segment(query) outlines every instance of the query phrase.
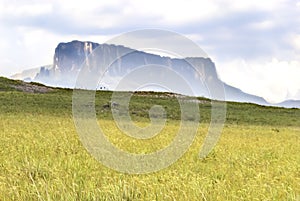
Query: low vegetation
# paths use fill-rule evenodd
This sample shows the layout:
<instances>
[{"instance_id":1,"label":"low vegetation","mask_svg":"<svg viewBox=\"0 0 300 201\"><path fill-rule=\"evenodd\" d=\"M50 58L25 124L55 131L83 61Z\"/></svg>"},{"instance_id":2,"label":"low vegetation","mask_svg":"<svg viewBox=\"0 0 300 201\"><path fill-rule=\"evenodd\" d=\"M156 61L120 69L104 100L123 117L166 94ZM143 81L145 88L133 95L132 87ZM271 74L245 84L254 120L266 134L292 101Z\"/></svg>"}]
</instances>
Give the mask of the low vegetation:
<instances>
[{"instance_id":1,"label":"low vegetation","mask_svg":"<svg viewBox=\"0 0 300 201\"><path fill-rule=\"evenodd\" d=\"M25 92L15 87L25 83L0 78L0 200L290 200L296 201L300 199L300 110L258 106L254 104L238 103L227 103L227 118L221 138L213 151L204 159L199 159L198 154L209 126L211 105L209 100L199 97L199 103L201 122L196 138L188 151L175 163L166 169L153 173L141 175L132 175L120 173L104 166L92 157L81 144L75 128L72 116L72 90L64 89L52 89L45 91ZM174 94L146 92L135 93L131 99L129 108L132 119L138 124L143 126L149 123L148 110L155 104L163 106L167 113L168 122L163 132L152 139L146 140L135 140L123 134L116 126L111 113L110 107L105 107L110 101L112 93L107 91L101 91L96 94L95 108L99 124L106 129L109 140L118 147L132 153L148 153L167 146L172 140L180 121L179 105Z\"/></svg>"}]
</instances>

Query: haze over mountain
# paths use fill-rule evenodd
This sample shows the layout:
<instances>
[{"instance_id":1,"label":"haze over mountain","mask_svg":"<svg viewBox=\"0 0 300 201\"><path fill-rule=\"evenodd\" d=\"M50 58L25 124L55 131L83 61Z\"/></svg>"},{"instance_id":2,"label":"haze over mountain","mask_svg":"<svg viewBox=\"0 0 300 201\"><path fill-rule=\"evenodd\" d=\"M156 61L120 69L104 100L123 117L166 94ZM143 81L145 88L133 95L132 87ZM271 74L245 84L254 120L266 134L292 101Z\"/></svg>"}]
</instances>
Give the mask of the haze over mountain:
<instances>
[{"instance_id":1,"label":"haze over mountain","mask_svg":"<svg viewBox=\"0 0 300 201\"><path fill-rule=\"evenodd\" d=\"M206 97L211 98L211 92L207 86L209 85L222 84L224 87L226 101L249 102L264 105L270 105L263 98L245 93L237 88L233 87L222 82L219 78L214 64L210 58L195 57L182 59L166 57L135 50L122 46L113 45L90 42L73 41L66 43L61 43L56 47L52 65L44 66L23 72L12 76L15 79L21 79L27 81L39 82L50 86L70 88L74 88L76 84L76 80L79 72L84 64L88 66L90 72L94 72L99 75L100 70L98 66L107 60L115 60L104 73L104 75L97 87L99 89L115 90L118 86L118 90L136 90L130 87L135 80L142 79L144 73L148 76L159 77L176 85L177 79L169 73L174 72L183 78L191 87L193 93L181 90L179 86L172 92ZM278 105L286 107L300 107L299 101L286 101ZM155 86L151 86L140 90L151 90L155 91L166 90ZM129 75L130 80L122 83L121 89L118 84L124 77ZM166 70L157 70L156 66L164 66ZM193 67L193 64L200 68L200 72L196 71ZM138 69L144 66L144 71L139 72ZM132 74L130 78L130 72L136 72ZM86 83L90 80L87 78Z\"/></svg>"}]
</instances>

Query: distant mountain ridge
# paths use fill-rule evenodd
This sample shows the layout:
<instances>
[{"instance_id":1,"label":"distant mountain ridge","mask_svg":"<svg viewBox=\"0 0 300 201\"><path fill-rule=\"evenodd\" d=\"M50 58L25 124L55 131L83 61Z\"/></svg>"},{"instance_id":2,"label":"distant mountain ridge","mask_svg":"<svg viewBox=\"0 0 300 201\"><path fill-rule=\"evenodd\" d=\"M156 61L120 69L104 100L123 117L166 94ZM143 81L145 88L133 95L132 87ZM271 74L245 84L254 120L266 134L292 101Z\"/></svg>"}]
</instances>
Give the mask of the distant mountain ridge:
<instances>
[{"instance_id":1,"label":"distant mountain ridge","mask_svg":"<svg viewBox=\"0 0 300 201\"><path fill-rule=\"evenodd\" d=\"M223 83L218 77L214 63L208 58L197 57L184 59L164 57L128 48L123 46L107 44L100 44L88 41L84 42L75 40L75 41L64 43L59 43L55 50L53 61L53 65L49 66L44 66L31 71L32 76L28 77L28 71L14 76L12 77L29 81L29 78L33 81L42 83L50 86L59 87L74 88L77 76L80 71L82 64L85 62L98 63L99 59L112 58L118 58L110 67L104 77L100 87L102 89L114 90L121 78L138 66L149 65L147 64L166 66L175 71L187 79L195 92L197 96L201 96L210 98L210 94L206 87L205 83L209 82L222 83L224 84L225 96L226 101L249 102L264 105L270 105L263 98L245 93L239 89ZM192 72L190 64L196 64L201 67L201 76L204 83L199 86L199 79L194 72ZM97 57L91 55L97 47ZM290 103L279 105L289 107L290 107ZM296 107L298 103L296 100L292 105ZM167 75L161 75L166 77L167 80ZM118 55L126 55L121 57Z\"/></svg>"},{"instance_id":2,"label":"distant mountain ridge","mask_svg":"<svg viewBox=\"0 0 300 201\"><path fill-rule=\"evenodd\" d=\"M279 106L289 108L300 108L300 100L287 100L285 101L284 101L280 103L276 104L276 106Z\"/></svg>"},{"instance_id":3,"label":"distant mountain ridge","mask_svg":"<svg viewBox=\"0 0 300 201\"><path fill-rule=\"evenodd\" d=\"M37 75L42 69L46 69L48 70L52 68L52 65L47 65L39 67L26 70L23 71L19 73L12 75L11 78L14 79L21 80L29 82L34 80Z\"/></svg>"}]
</instances>

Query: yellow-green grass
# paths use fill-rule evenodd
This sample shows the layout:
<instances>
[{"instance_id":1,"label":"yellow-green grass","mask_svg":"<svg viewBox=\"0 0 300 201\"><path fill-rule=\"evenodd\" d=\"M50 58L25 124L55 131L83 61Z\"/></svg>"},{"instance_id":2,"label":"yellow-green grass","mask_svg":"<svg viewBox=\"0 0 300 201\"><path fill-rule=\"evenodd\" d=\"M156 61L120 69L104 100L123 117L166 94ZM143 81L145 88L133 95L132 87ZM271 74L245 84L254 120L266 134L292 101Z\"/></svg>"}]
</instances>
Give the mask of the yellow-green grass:
<instances>
[{"instance_id":1,"label":"yellow-green grass","mask_svg":"<svg viewBox=\"0 0 300 201\"><path fill-rule=\"evenodd\" d=\"M0 114L0 138L0 200L300 200L300 131L299 127L241 125L225 124L223 135L212 153L204 160L198 159L198 154L209 124L201 124L197 136L189 150L175 163L168 168L155 173L140 175L131 175L119 173L104 166L94 159L83 147L76 132L71 116L60 116L52 115L20 113L21 114ZM172 137L172 133L178 128L177 121L170 121L161 137L142 143L137 143L129 138L123 136L117 129L113 121L99 119L99 125L105 125L105 129L113 131L109 137L112 142L128 151L139 153L144 151L145 146L150 151L167 146ZM142 126L147 123L139 122ZM168 131L171 135L165 135Z\"/></svg>"},{"instance_id":2,"label":"yellow-green grass","mask_svg":"<svg viewBox=\"0 0 300 201\"><path fill-rule=\"evenodd\" d=\"M217 145L207 158L200 160L198 156L204 138L207 132L210 120L210 105L209 100L201 98L200 108L201 123L195 139L190 148L178 161L169 167L155 173L140 175L132 175L120 173L104 166L92 157L86 150L79 139L72 117L72 90L54 89L45 94L20 92L12 86L18 86L24 83L0 78L0 200L133 200L273 200L300 200L300 110L258 106L253 104L227 103L227 115L222 135ZM149 124L148 111L154 104L163 106L167 113L168 122L160 134L149 140L139 140L130 138L118 130L109 109L103 107L111 98L112 92L99 92L96 96L95 108L98 119L98 123L105 132L108 138L116 147L132 153L150 153L167 146L175 136L180 122L180 112L175 98L169 94L147 92L134 95L130 103L130 115L137 125L144 126Z\"/></svg>"}]
</instances>

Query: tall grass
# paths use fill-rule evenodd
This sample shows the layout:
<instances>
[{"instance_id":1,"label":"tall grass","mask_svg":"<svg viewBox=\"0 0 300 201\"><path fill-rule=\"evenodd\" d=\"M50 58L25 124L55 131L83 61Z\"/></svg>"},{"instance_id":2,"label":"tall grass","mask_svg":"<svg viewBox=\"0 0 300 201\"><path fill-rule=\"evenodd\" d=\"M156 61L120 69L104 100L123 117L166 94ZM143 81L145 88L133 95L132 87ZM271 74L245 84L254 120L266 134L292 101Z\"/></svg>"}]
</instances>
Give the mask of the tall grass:
<instances>
[{"instance_id":1,"label":"tall grass","mask_svg":"<svg viewBox=\"0 0 300 201\"><path fill-rule=\"evenodd\" d=\"M219 142L211 154L205 159L200 160L198 154L209 125L209 104L200 105L200 112L204 113L196 138L188 151L175 163L169 167L158 172L144 175L130 175L117 172L104 166L94 159L85 149L81 143L75 129L71 113L71 91L65 90L59 90L44 94L29 94L17 92L0 92L0 200L296 200L300 200L300 143L299 110L293 109L271 108L245 104L228 103L228 120L225 125L223 133ZM163 133L155 138L141 142L124 136L122 132L118 131L109 111L102 107L110 98L111 92L104 92L99 94L96 103L99 125L103 126L108 130L115 130L108 137L116 146L130 152L139 153L148 153L168 145L174 136L173 131L178 128L178 120L176 116L176 108L169 108L169 113L174 114L174 118L169 121ZM146 109L151 103L147 97L142 98L138 97L134 105L142 104L146 111L133 114L137 124L144 125L148 124ZM166 99L162 98L155 100L163 105L168 105L172 98ZM131 109L138 110L138 106Z\"/></svg>"}]
</instances>

